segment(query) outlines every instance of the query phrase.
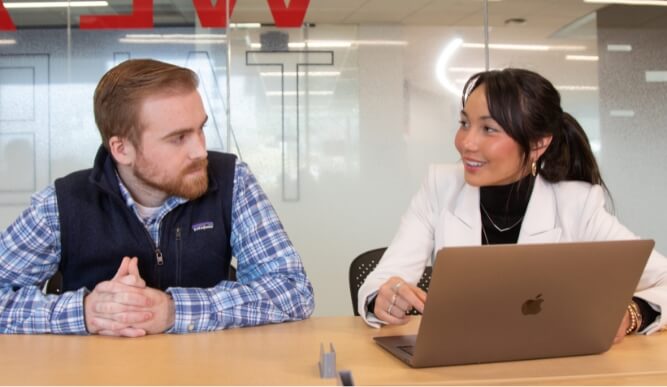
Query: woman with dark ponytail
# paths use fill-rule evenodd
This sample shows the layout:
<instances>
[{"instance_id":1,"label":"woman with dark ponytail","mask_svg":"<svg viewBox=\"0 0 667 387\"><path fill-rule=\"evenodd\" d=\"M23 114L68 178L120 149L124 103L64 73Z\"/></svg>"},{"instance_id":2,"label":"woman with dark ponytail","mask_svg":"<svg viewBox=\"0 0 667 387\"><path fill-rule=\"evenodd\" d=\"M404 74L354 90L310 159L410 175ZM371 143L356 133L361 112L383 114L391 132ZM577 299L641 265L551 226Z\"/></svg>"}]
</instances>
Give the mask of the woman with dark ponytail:
<instances>
[{"instance_id":1,"label":"woman with dark ponytail","mask_svg":"<svg viewBox=\"0 0 667 387\"><path fill-rule=\"evenodd\" d=\"M461 165L432 165L420 191L415 195L395 237L376 268L367 278L359 291L359 313L372 326L383 324L401 324L407 322L405 311L415 308L422 312L426 294L415 285L434 253L445 246L471 244L536 243L631 239L637 238L605 209L605 200L609 195L586 134L576 119L562 109L559 93L549 81L533 71L510 68L478 73L468 80L463 91L460 125L455 138L455 145L461 156ZM667 324L661 318L660 311L667 306L667 259L653 250L637 290L616 335L616 343L629 333L654 333Z\"/></svg>"}]
</instances>

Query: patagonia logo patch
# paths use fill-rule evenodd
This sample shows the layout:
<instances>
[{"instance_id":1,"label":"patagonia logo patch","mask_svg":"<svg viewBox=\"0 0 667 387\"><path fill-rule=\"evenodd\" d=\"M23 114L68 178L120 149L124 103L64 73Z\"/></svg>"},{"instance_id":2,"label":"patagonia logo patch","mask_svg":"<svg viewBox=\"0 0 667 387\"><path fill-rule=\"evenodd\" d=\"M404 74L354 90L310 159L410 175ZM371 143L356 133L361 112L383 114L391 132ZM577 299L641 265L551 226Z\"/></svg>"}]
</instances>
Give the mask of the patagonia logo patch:
<instances>
[{"instance_id":1,"label":"patagonia logo patch","mask_svg":"<svg viewBox=\"0 0 667 387\"><path fill-rule=\"evenodd\" d=\"M207 230L215 228L214 227L214 223L210 221L206 222L202 222L192 225L192 230L195 232Z\"/></svg>"}]
</instances>

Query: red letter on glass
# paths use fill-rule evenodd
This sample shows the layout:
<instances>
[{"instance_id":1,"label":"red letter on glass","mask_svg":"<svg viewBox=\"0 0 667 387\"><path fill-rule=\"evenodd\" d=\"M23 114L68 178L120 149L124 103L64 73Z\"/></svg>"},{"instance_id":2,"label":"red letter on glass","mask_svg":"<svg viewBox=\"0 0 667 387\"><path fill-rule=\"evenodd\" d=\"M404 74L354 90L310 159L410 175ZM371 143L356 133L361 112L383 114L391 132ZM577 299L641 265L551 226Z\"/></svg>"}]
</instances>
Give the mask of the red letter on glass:
<instances>
[{"instance_id":1,"label":"red letter on glass","mask_svg":"<svg viewBox=\"0 0 667 387\"><path fill-rule=\"evenodd\" d=\"M212 5L212 0L193 0L193 4L199 18L202 27L216 28L223 28L227 27L227 17L226 0L218 0L215 6ZM230 0L230 11L229 9L230 18L235 6L236 0Z\"/></svg>"},{"instance_id":2,"label":"red letter on glass","mask_svg":"<svg viewBox=\"0 0 667 387\"><path fill-rule=\"evenodd\" d=\"M301 27L307 10L309 5L310 0L291 0L290 5L286 7L284 0L267 0L276 26L279 27Z\"/></svg>"},{"instance_id":3,"label":"red letter on glass","mask_svg":"<svg viewBox=\"0 0 667 387\"><path fill-rule=\"evenodd\" d=\"M84 15L80 16L80 29L132 29L153 28L153 0L133 0L133 10L131 15L105 15L101 16L89 15Z\"/></svg>"},{"instance_id":4,"label":"red letter on glass","mask_svg":"<svg viewBox=\"0 0 667 387\"><path fill-rule=\"evenodd\" d=\"M3 4L3 0L0 0L0 31L13 31L17 30L9 14Z\"/></svg>"}]
</instances>

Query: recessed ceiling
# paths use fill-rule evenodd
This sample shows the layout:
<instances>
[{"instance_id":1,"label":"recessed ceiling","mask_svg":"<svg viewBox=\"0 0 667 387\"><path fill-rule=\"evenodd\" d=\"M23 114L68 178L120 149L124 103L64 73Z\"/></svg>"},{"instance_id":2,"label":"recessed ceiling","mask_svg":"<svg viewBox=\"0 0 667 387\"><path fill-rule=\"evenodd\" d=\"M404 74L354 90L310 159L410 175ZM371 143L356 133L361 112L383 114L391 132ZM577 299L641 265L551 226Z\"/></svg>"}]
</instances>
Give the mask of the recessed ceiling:
<instances>
[{"instance_id":1,"label":"recessed ceiling","mask_svg":"<svg viewBox=\"0 0 667 387\"><path fill-rule=\"evenodd\" d=\"M479 26L483 24L483 2L478 0L311 0L304 22L316 24L394 24L432 26ZM552 33L567 24L598 9L602 5L585 3L580 0L503 0L489 2L489 26L494 27L503 27L507 19L522 18L526 20L523 27L530 28L540 27L548 33ZM196 14L191 0L154 0L154 26L191 26L195 24ZM66 9L10 9L9 13L18 28L67 26L68 13ZM267 0L237 0L231 19L232 22L250 22L272 24L273 20ZM108 0L111 6L98 8L71 8L70 17L73 25L77 25L79 15L128 14L132 12L132 0ZM29 0L5 0L5 3L16 2L25 2Z\"/></svg>"}]
</instances>

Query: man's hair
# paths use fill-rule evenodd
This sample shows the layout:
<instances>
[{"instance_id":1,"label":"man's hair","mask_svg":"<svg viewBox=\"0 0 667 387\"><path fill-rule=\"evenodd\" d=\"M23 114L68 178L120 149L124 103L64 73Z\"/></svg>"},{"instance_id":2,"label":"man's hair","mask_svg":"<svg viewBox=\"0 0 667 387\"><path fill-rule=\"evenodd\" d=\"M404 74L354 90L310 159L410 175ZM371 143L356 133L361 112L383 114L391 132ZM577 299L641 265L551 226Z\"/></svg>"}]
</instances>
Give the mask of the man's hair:
<instances>
[{"instance_id":1,"label":"man's hair","mask_svg":"<svg viewBox=\"0 0 667 387\"><path fill-rule=\"evenodd\" d=\"M135 146L140 145L142 126L139 115L144 99L152 95L165 95L187 92L197 89L199 81L197 76L192 70L167 63L149 59L136 59L125 61L108 71L101 79L96 88L94 95L94 112L96 124L101 135L104 146L108 149L108 142L111 137L116 136L127 139Z\"/></svg>"}]
</instances>

